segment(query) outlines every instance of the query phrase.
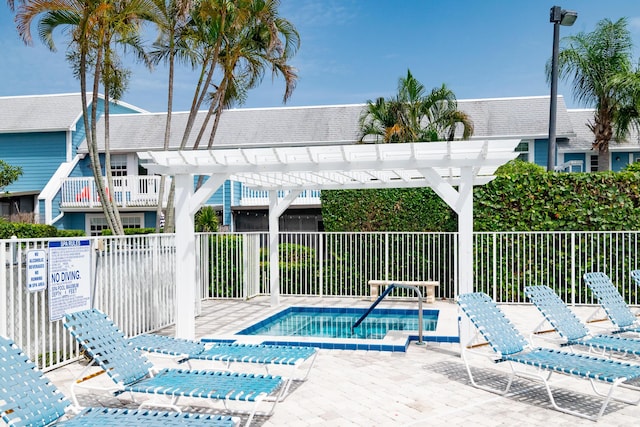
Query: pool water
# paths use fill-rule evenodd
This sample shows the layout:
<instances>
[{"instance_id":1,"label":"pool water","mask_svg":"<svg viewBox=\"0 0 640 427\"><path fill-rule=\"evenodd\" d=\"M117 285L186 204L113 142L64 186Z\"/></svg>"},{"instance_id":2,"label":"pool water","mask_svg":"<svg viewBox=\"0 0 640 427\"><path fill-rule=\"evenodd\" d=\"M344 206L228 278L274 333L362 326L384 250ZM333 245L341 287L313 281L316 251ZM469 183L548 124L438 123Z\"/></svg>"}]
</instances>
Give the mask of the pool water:
<instances>
[{"instance_id":1,"label":"pool water","mask_svg":"<svg viewBox=\"0 0 640 427\"><path fill-rule=\"evenodd\" d=\"M357 328L351 329L355 322L366 312L366 308L294 307L290 307L237 333L241 335L262 335L296 337L310 337L372 339L384 339L388 331L418 331L418 310L398 309L374 309ZM434 331L437 325L438 310L423 310L423 325L424 331Z\"/></svg>"}]
</instances>

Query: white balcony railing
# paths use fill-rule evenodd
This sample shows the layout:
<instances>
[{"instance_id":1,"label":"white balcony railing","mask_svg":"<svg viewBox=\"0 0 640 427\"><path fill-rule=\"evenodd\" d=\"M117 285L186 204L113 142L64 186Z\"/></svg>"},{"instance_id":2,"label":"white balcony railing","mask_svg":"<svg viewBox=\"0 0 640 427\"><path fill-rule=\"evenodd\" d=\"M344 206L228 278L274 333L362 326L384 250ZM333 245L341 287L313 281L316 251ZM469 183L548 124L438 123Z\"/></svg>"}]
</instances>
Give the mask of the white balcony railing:
<instances>
[{"instance_id":1,"label":"white balcony railing","mask_svg":"<svg viewBox=\"0 0 640 427\"><path fill-rule=\"evenodd\" d=\"M243 186L242 188L240 204L242 206L269 206L269 192L267 191L251 189ZM320 190L304 190L294 201L291 205L320 205ZM286 191L278 191L278 198L281 199L285 197L287 193Z\"/></svg>"},{"instance_id":2,"label":"white balcony railing","mask_svg":"<svg viewBox=\"0 0 640 427\"><path fill-rule=\"evenodd\" d=\"M124 177L114 177L113 180L114 185L112 189L107 188L107 191L119 207L157 207L161 176L126 176ZM91 208L100 206L100 200L93 177L80 177L78 178L68 178L64 179L61 187L61 208ZM165 190L163 205L166 205L167 190ZM170 177L166 182L166 189L168 189L170 184Z\"/></svg>"}]
</instances>

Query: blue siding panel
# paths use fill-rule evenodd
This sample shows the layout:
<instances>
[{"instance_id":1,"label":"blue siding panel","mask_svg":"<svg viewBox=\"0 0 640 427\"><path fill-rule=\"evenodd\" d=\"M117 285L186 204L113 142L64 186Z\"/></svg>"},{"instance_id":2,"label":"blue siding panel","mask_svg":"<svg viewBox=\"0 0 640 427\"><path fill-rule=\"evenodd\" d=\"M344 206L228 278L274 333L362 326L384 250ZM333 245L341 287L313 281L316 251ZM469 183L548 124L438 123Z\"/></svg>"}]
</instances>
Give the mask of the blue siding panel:
<instances>
[{"instance_id":1,"label":"blue siding panel","mask_svg":"<svg viewBox=\"0 0 640 427\"><path fill-rule=\"evenodd\" d=\"M232 206L236 206L240 205L242 197L242 185L240 182L234 181L233 183L232 181L233 194L232 192L233 196L231 199L231 204Z\"/></svg>"},{"instance_id":2,"label":"blue siding panel","mask_svg":"<svg viewBox=\"0 0 640 427\"><path fill-rule=\"evenodd\" d=\"M70 230L85 230L85 213L79 213L75 212L73 213L66 213L62 219L58 223L54 224L57 228L61 229Z\"/></svg>"},{"instance_id":3,"label":"blue siding panel","mask_svg":"<svg viewBox=\"0 0 640 427\"><path fill-rule=\"evenodd\" d=\"M0 152L3 160L13 166L21 166L24 174L14 183L5 189L10 192L41 191L62 162L66 161L66 132L49 132L43 133L0 134Z\"/></svg>"},{"instance_id":4,"label":"blue siding panel","mask_svg":"<svg viewBox=\"0 0 640 427\"><path fill-rule=\"evenodd\" d=\"M122 105L114 104L112 101L110 104L110 114L126 114L139 113L139 111L133 109Z\"/></svg>"},{"instance_id":5,"label":"blue siding panel","mask_svg":"<svg viewBox=\"0 0 640 427\"><path fill-rule=\"evenodd\" d=\"M611 170L618 172L622 169L629 164L629 160L631 153L629 152L617 152L613 153L610 153L611 157Z\"/></svg>"},{"instance_id":6,"label":"blue siding panel","mask_svg":"<svg viewBox=\"0 0 640 427\"><path fill-rule=\"evenodd\" d=\"M145 211L144 214L142 228L154 228L155 226L156 220L156 216L157 216L155 211Z\"/></svg>"},{"instance_id":7,"label":"blue siding panel","mask_svg":"<svg viewBox=\"0 0 640 427\"><path fill-rule=\"evenodd\" d=\"M536 139L534 143L534 163L538 165L542 166L546 168L548 164L548 139Z\"/></svg>"}]
</instances>

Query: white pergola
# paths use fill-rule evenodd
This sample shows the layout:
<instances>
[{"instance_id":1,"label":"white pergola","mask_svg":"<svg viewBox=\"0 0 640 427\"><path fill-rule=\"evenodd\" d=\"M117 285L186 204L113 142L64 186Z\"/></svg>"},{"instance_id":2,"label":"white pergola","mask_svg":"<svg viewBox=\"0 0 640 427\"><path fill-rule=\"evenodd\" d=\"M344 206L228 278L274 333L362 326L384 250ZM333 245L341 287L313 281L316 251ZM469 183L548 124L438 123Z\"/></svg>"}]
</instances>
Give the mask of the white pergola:
<instances>
[{"instance_id":1,"label":"white pergola","mask_svg":"<svg viewBox=\"0 0 640 427\"><path fill-rule=\"evenodd\" d=\"M137 153L150 173L173 175L176 187L175 209L176 259L176 337L191 339L195 338L196 276L196 256L194 222L194 214L226 180L234 180L256 189L269 191L270 291L272 306L279 303L278 237L280 216L303 190L314 190L431 187L458 215L458 293L473 291L473 186L485 184L493 179L496 168L517 156L514 150L520 141L516 139L499 139L495 140L421 143L284 146L186 151L153 151ZM194 175L208 175L208 179L201 188L194 192ZM461 332L461 339L469 336L468 324ZM284 198L277 198L280 190L289 191Z\"/></svg>"}]
</instances>

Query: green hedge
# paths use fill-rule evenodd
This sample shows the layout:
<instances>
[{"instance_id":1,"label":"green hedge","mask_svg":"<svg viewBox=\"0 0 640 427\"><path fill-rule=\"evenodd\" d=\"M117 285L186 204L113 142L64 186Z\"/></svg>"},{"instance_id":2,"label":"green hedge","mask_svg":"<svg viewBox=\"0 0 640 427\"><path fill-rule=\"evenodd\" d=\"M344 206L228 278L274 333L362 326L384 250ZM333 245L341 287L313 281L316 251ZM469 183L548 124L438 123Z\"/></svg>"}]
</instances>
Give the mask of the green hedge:
<instances>
[{"instance_id":1,"label":"green hedge","mask_svg":"<svg viewBox=\"0 0 640 427\"><path fill-rule=\"evenodd\" d=\"M636 230L640 228L640 173L629 172L573 173L544 173L518 174L499 176L492 182L482 187L477 187L474 192L474 230L479 231L613 231Z\"/></svg>"},{"instance_id":2,"label":"green hedge","mask_svg":"<svg viewBox=\"0 0 640 427\"><path fill-rule=\"evenodd\" d=\"M51 225L24 223L18 223L10 222L0 219L0 239L9 239L14 235L19 238L37 238L60 237L70 237L83 236L85 235L83 230L59 230Z\"/></svg>"},{"instance_id":3,"label":"green hedge","mask_svg":"<svg viewBox=\"0 0 640 427\"><path fill-rule=\"evenodd\" d=\"M156 229L152 227L150 228L124 228L124 234L127 235L137 235L152 234L156 233ZM111 230L112 229L104 229L100 232L102 236L112 236L113 234Z\"/></svg>"},{"instance_id":4,"label":"green hedge","mask_svg":"<svg viewBox=\"0 0 640 427\"><path fill-rule=\"evenodd\" d=\"M457 218L454 212L429 188L411 188L409 189L350 190L322 191L321 196L322 213L325 230L334 232L345 231L363 232L374 231L404 231L408 232L453 231L457 230Z\"/></svg>"},{"instance_id":5,"label":"green hedge","mask_svg":"<svg viewBox=\"0 0 640 427\"><path fill-rule=\"evenodd\" d=\"M640 229L640 172L633 171L589 173L551 173L534 164L514 160L498 169L496 178L488 184L474 188L474 231L615 231ZM444 232L457 230L457 216L430 188L415 189L322 191L322 211L325 231L439 231Z\"/></svg>"}]
</instances>

